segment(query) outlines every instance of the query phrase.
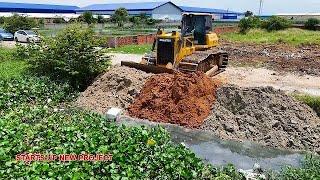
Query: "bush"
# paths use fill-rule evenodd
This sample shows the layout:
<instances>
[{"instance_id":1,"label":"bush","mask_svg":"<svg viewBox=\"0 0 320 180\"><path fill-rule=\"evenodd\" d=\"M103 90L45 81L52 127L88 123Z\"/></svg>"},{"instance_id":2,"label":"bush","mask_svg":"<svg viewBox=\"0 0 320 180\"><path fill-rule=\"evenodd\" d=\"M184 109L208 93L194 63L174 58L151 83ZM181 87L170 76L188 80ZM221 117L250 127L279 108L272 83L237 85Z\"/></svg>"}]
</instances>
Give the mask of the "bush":
<instances>
[{"instance_id":1,"label":"bush","mask_svg":"<svg viewBox=\"0 0 320 180\"><path fill-rule=\"evenodd\" d=\"M48 99L52 100L51 104L61 102L67 100L71 92L71 87L67 84L58 84L49 80L48 78L24 77L18 77L20 78L8 79L5 80L3 79L0 80L0 114L4 112L4 111L8 111L20 106L23 104L31 105L36 103L39 104L43 104L43 105L47 104Z\"/></svg>"},{"instance_id":2,"label":"bush","mask_svg":"<svg viewBox=\"0 0 320 180\"><path fill-rule=\"evenodd\" d=\"M53 18L53 23L58 24L62 24L67 22L62 18L55 18L54 20Z\"/></svg>"},{"instance_id":3,"label":"bush","mask_svg":"<svg viewBox=\"0 0 320 180\"><path fill-rule=\"evenodd\" d=\"M87 23L87 24L91 24L95 22L95 20L91 11L88 11L84 12L81 16L83 21Z\"/></svg>"},{"instance_id":4,"label":"bush","mask_svg":"<svg viewBox=\"0 0 320 180\"><path fill-rule=\"evenodd\" d=\"M30 65L32 71L41 75L45 75L50 77L54 80L69 83L74 88L78 90L84 90L93 80L96 76L106 70L109 61L104 57L101 51L95 50L96 42L94 35L94 31L90 28L87 28L77 24L71 25L57 34L56 38L44 40L41 45L30 45L25 52L29 52L28 56L29 56L28 62Z\"/></svg>"},{"instance_id":5,"label":"bush","mask_svg":"<svg viewBox=\"0 0 320 180\"><path fill-rule=\"evenodd\" d=\"M270 17L269 19L262 22L262 26L260 26L268 31L272 31L283 30L289 28L291 26L291 22L287 19L281 17L275 16Z\"/></svg>"},{"instance_id":6,"label":"bush","mask_svg":"<svg viewBox=\"0 0 320 180\"><path fill-rule=\"evenodd\" d=\"M11 17L5 18L4 26L5 27L3 28L12 33L14 33L19 30L23 29L24 30L28 30L36 26L37 24L35 20L34 19L23 16L20 16L16 14Z\"/></svg>"},{"instance_id":7,"label":"bush","mask_svg":"<svg viewBox=\"0 0 320 180\"><path fill-rule=\"evenodd\" d=\"M118 8L112 16L112 20L118 24L118 27L123 27L125 22L127 22L128 18L128 13L126 9L124 8L119 8L119 10Z\"/></svg>"},{"instance_id":8,"label":"bush","mask_svg":"<svg viewBox=\"0 0 320 180\"><path fill-rule=\"evenodd\" d=\"M97 22L101 24L105 23L105 20L103 16L102 15L98 15L97 18Z\"/></svg>"},{"instance_id":9,"label":"bush","mask_svg":"<svg viewBox=\"0 0 320 180\"><path fill-rule=\"evenodd\" d=\"M5 20L5 17L1 16L0 19L0 24L4 24Z\"/></svg>"},{"instance_id":10,"label":"bush","mask_svg":"<svg viewBox=\"0 0 320 180\"><path fill-rule=\"evenodd\" d=\"M260 27L261 23L261 19L259 17L255 16L251 16L241 19L239 23L240 33L245 34L251 29L253 28L257 28Z\"/></svg>"},{"instance_id":11,"label":"bush","mask_svg":"<svg viewBox=\"0 0 320 180\"><path fill-rule=\"evenodd\" d=\"M317 27L316 26L320 24L320 20L315 18L309 18L305 23L305 25L304 25L306 29L311 30L317 30Z\"/></svg>"},{"instance_id":12,"label":"bush","mask_svg":"<svg viewBox=\"0 0 320 180\"><path fill-rule=\"evenodd\" d=\"M244 178L232 166L222 170L206 165L189 150L181 145L176 145L171 141L168 133L163 129L159 127L149 129L145 127L135 127L117 126L116 124L107 122L104 118L98 115L74 110L55 112L50 108L40 107L32 108L25 106L19 111L11 112L4 116L0 117L0 130L1 134L0 139L0 173L3 179L21 179L25 178L36 179L47 179L51 178L60 179L150 179L213 179L216 177L232 179L237 179ZM90 154L112 154L112 161L108 162L79 162L75 161L65 162L54 161L50 162L34 162L26 163L14 160L16 155L25 152L31 153L52 154L81 154L85 153ZM235 176L234 178L228 174Z\"/></svg>"},{"instance_id":13,"label":"bush","mask_svg":"<svg viewBox=\"0 0 320 180\"><path fill-rule=\"evenodd\" d=\"M311 155L307 155L303 163L301 168L295 168L289 167L285 169L281 172L280 179L299 179L303 180L312 179L320 179L320 172L319 174L320 166L320 158L319 156Z\"/></svg>"}]
</instances>

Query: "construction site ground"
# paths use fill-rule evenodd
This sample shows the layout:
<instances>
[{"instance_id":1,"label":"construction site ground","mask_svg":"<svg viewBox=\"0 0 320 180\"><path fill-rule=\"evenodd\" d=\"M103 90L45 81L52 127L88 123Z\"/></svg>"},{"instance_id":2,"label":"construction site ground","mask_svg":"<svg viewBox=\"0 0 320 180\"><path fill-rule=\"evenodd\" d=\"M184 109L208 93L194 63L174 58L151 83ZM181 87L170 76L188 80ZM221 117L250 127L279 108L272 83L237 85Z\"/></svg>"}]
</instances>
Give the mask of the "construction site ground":
<instances>
[{"instance_id":1,"label":"construction site ground","mask_svg":"<svg viewBox=\"0 0 320 180\"><path fill-rule=\"evenodd\" d=\"M200 85L198 77L184 77L180 75L160 75L155 76L135 69L119 66L120 60L139 62L142 56L126 54L112 54L112 62L114 66L106 73L98 78L86 91L81 94L76 103L78 106L104 114L111 107L123 108L126 114L139 119L146 119L158 122L174 123L183 126L212 132L221 139L240 141L253 141L266 146L294 150L306 150L320 153L320 120L316 113L308 106L294 99L289 94L293 92L320 96L320 55L318 51L318 46L308 45L297 47L288 46L284 44L270 45L258 45L238 43L223 42L221 48L230 53L230 65L226 71L214 78L217 83L211 85L214 92L199 89L195 87L207 86L207 79L201 78ZM209 114L204 120L201 112L207 113L207 103L212 104ZM188 114L184 113L188 108L199 109L199 111L193 111ZM171 109L163 110L166 102ZM189 118L191 122L194 118L196 121L188 123L184 121ZM178 83L183 79L188 83ZM191 98L187 98L186 94L190 94ZM212 95L216 95L213 103ZM163 91L167 93L158 94Z\"/></svg>"}]
</instances>

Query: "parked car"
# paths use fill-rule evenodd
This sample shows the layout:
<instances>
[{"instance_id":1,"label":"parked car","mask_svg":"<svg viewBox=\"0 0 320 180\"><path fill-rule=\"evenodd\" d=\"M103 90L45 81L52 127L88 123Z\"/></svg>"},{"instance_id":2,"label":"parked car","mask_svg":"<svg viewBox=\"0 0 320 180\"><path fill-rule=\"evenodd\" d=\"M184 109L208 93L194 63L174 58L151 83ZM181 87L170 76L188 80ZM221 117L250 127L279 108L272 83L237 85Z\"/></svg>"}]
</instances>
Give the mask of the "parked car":
<instances>
[{"instance_id":1,"label":"parked car","mask_svg":"<svg viewBox=\"0 0 320 180\"><path fill-rule=\"evenodd\" d=\"M13 41L14 37L13 34L12 34L5 30L1 28L0 29L0 40L4 40Z\"/></svg>"},{"instance_id":2,"label":"parked car","mask_svg":"<svg viewBox=\"0 0 320 180\"><path fill-rule=\"evenodd\" d=\"M14 40L17 42L26 42L28 43L33 42L37 43L41 40L39 35L37 35L34 31L30 30L20 30L16 32L15 32L14 36Z\"/></svg>"}]
</instances>

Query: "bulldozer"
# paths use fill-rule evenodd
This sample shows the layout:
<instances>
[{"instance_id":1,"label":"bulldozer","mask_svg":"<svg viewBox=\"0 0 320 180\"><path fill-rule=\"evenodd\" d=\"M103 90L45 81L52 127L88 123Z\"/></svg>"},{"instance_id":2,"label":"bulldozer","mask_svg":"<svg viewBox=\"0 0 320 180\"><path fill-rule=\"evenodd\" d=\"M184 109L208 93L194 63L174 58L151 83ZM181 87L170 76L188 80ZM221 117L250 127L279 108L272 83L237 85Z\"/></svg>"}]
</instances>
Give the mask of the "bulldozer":
<instances>
[{"instance_id":1,"label":"bulldozer","mask_svg":"<svg viewBox=\"0 0 320 180\"><path fill-rule=\"evenodd\" d=\"M178 71L186 73L190 73L199 71L205 73L209 76L214 76L224 71L228 64L228 53L221 51L217 48L219 39L216 33L213 32L213 19L211 14L186 13L182 15L181 27L179 25L180 32L177 31L167 32L159 28L153 45L151 53L144 55L140 63L124 61L120 62L122 66L126 66L148 72L157 74L160 73L171 73Z\"/></svg>"}]
</instances>

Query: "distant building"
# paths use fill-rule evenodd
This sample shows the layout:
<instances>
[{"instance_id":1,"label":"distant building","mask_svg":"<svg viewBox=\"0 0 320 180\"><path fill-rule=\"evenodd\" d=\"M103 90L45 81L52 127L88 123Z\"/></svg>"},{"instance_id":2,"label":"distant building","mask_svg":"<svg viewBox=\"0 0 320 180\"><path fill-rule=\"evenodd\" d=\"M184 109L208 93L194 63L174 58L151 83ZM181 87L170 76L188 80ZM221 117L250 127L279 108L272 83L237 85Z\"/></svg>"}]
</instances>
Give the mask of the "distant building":
<instances>
[{"instance_id":1,"label":"distant building","mask_svg":"<svg viewBox=\"0 0 320 180\"><path fill-rule=\"evenodd\" d=\"M80 15L77 15L75 10L79 8L80 7L74 6L56 5L42 4L20 3L0 2L0 16L5 17L9 17L15 14L17 14L38 19L44 19L46 24L54 23L53 22L53 20L59 18L66 20L64 21L68 21L71 19L76 18Z\"/></svg>"},{"instance_id":2,"label":"distant building","mask_svg":"<svg viewBox=\"0 0 320 180\"><path fill-rule=\"evenodd\" d=\"M125 3L103 4L96 4L87 6L76 10L77 13L82 13L86 11L90 11L95 14L108 15L110 15L114 14L115 10L119 9L120 8L124 8L128 10L129 15L136 15L145 14L155 19L164 19L179 20L181 17L181 9L177 6L171 2L142 2L140 3Z\"/></svg>"},{"instance_id":3,"label":"distant building","mask_svg":"<svg viewBox=\"0 0 320 180\"><path fill-rule=\"evenodd\" d=\"M58 13L62 14L71 13L75 13L75 10L79 8L80 7L74 6L57 5L41 4L21 3L14 3L4 2L0 2L0 12L22 13Z\"/></svg>"},{"instance_id":4,"label":"distant building","mask_svg":"<svg viewBox=\"0 0 320 180\"><path fill-rule=\"evenodd\" d=\"M183 12L194 13L208 13L213 15L214 19L219 20L231 21L235 21L240 19L244 17L244 13L242 13L231 11L219 9L206 8L192 7L183 6L179 6L182 10Z\"/></svg>"},{"instance_id":5,"label":"distant building","mask_svg":"<svg viewBox=\"0 0 320 180\"><path fill-rule=\"evenodd\" d=\"M241 19L245 14L226 10L206 8L194 7L178 6L168 0L167 2L149 2L127 3L95 4L80 8L76 6L55 5L43 4L21 3L0 2L0 16L11 16L14 14L18 14L27 16L35 18L43 18L50 23L55 18L62 18L67 21L73 18L76 18L86 11L91 11L95 16L102 15L107 18L114 14L115 10L119 8L125 8L131 16L137 15L144 14L155 19L168 20L181 20L181 13L209 13L213 15L214 19L224 21L235 21Z\"/></svg>"},{"instance_id":6,"label":"distant building","mask_svg":"<svg viewBox=\"0 0 320 180\"><path fill-rule=\"evenodd\" d=\"M167 2L151 2L129 3L123 3L101 4L96 4L84 7L76 10L76 13L80 14L87 11L90 11L95 14L110 15L114 14L115 10L119 8L124 8L128 10L129 15L133 15L145 14L155 19L170 20L181 20L181 14L186 12L193 13L209 13L214 15L215 19L224 20L236 20L242 18L245 14L225 10L205 8L194 7L178 6L173 3L169 1Z\"/></svg>"},{"instance_id":7,"label":"distant building","mask_svg":"<svg viewBox=\"0 0 320 180\"><path fill-rule=\"evenodd\" d=\"M275 15L286 18L291 20L300 21L305 21L309 19L310 18L316 18L320 20L320 13L282 13L278 14Z\"/></svg>"}]
</instances>

